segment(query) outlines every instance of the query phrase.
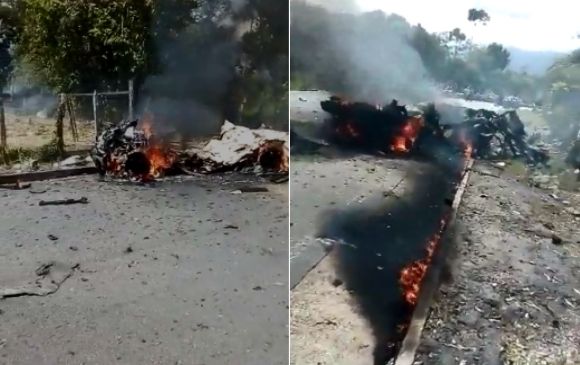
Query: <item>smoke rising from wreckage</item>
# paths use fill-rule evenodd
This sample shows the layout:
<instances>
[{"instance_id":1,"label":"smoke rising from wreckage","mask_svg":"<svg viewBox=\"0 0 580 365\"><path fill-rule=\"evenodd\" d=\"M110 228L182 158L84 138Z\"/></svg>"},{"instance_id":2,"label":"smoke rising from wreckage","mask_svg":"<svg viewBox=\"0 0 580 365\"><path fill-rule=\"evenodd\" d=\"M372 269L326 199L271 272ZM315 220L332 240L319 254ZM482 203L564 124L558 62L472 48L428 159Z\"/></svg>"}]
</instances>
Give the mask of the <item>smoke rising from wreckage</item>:
<instances>
[{"instance_id":1,"label":"smoke rising from wreckage","mask_svg":"<svg viewBox=\"0 0 580 365\"><path fill-rule=\"evenodd\" d=\"M171 147L171 143L155 135L150 118L144 118L140 124L139 120L124 121L103 131L97 139L91 152L91 156L101 176L132 179L140 181L150 181L168 174L183 173L210 173L234 170L248 170L260 172L288 173L289 166L288 133L264 128L253 129L235 125L226 121L222 127L219 138L213 139L200 148L183 151L178 151Z\"/></svg>"},{"instance_id":2,"label":"smoke rising from wreckage","mask_svg":"<svg viewBox=\"0 0 580 365\"><path fill-rule=\"evenodd\" d=\"M327 235L338 242L346 242L336 246L338 273L357 302L361 311L372 327L376 342L374 354L375 364L384 364L395 356L407 331L408 321L418 301L421 288L431 266L435 264L433 258L449 231L455 229L450 223L450 196L456 189L468 165L466 161L470 158L488 159L505 158L522 159L531 166L547 164L549 159L547 152L528 143L524 125L515 111L500 113L483 109L477 110L465 108L461 121L450 124L432 103L407 108L394 100L383 106L360 102L351 102L335 96L319 103L321 107L329 116L319 127L317 136L331 144L378 155L418 157L432 162L426 174L414 176L414 170L406 173L415 186L393 205L382 209L387 212L371 219L365 216L365 206L329 217L329 227L323 229ZM398 257L403 262L399 265L382 261L390 247L399 241L409 250L406 259ZM304 138L295 130L291 130L294 149L312 152L318 143L313 139ZM409 227L419 221L431 227ZM433 210L432 216L427 217L426 210ZM400 251L393 256L401 256Z\"/></svg>"},{"instance_id":3,"label":"smoke rising from wreckage","mask_svg":"<svg viewBox=\"0 0 580 365\"><path fill-rule=\"evenodd\" d=\"M463 122L445 124L434 104L421 105L417 110L409 110L394 100L385 106L381 106L360 102L350 102L335 96L321 103L321 108L332 116L326 120L321 133L330 141L339 144L369 150L373 152L402 154L411 153L425 157L431 157L439 149L444 149L448 154L467 153L476 158L486 159L497 158L523 158L529 165L547 164L549 159L547 152L528 144L525 139L527 135L523 124L516 112L512 110L501 114L483 109L475 110L466 108Z\"/></svg>"}]
</instances>

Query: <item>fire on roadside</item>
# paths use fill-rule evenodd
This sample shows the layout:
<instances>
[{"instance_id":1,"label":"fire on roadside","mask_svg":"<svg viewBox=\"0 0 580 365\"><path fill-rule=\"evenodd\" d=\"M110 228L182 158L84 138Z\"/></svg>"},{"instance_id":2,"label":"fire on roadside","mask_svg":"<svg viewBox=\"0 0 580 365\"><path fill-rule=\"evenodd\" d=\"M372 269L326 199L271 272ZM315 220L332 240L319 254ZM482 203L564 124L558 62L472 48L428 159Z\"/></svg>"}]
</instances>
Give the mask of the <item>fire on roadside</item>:
<instances>
[{"instance_id":1,"label":"fire on roadside","mask_svg":"<svg viewBox=\"0 0 580 365\"><path fill-rule=\"evenodd\" d=\"M161 139L154 127L152 114L147 114L140 120L124 121L103 131L99 136L91 152L91 156L101 176L107 175L116 178L127 178L139 181L151 181L169 174L211 173L229 170L234 171L251 171L255 173L287 173L289 169L289 149L287 141L287 133L263 127L256 129L235 125L227 121L223 124L219 137L210 139L202 148L196 147L189 150L177 150L172 147L173 143L166 136L176 136L176 134L167 134Z\"/></svg>"},{"instance_id":2,"label":"fire on roadside","mask_svg":"<svg viewBox=\"0 0 580 365\"><path fill-rule=\"evenodd\" d=\"M150 166L149 170L148 177L157 178L164 175L164 172L170 168L175 161L177 156L176 153L167 148L165 148L161 145L154 144L148 147L143 151L148 160Z\"/></svg>"},{"instance_id":3,"label":"fire on roadside","mask_svg":"<svg viewBox=\"0 0 580 365\"><path fill-rule=\"evenodd\" d=\"M402 153L406 153L410 152L419 134L425 123L423 117L419 116L410 116L406 121L401 129L400 129L398 134L394 136L390 144L390 150L394 152Z\"/></svg>"},{"instance_id":4,"label":"fire on roadside","mask_svg":"<svg viewBox=\"0 0 580 365\"><path fill-rule=\"evenodd\" d=\"M464 157L468 159L472 157L473 151L473 147L472 143L468 137L467 134L465 130L461 130L459 137L459 141L461 149L462 149Z\"/></svg>"},{"instance_id":5,"label":"fire on roadside","mask_svg":"<svg viewBox=\"0 0 580 365\"><path fill-rule=\"evenodd\" d=\"M409 305L414 306L417 304L419 294L423 280L432 261L435 250L441 238L442 233L446 225L446 219L441 219L439 230L432 236L428 239L426 247L426 256L407 265L400 271L399 281L403 294L404 299Z\"/></svg>"},{"instance_id":6,"label":"fire on roadside","mask_svg":"<svg viewBox=\"0 0 580 365\"><path fill-rule=\"evenodd\" d=\"M397 129L396 134L390 138L385 146L387 150L396 153L410 153L424 125L424 118L420 116L412 116L407 118L407 119L401 128ZM363 135L354 122L343 122L336 127L335 132L343 139L352 142L363 142Z\"/></svg>"},{"instance_id":7,"label":"fire on roadside","mask_svg":"<svg viewBox=\"0 0 580 365\"><path fill-rule=\"evenodd\" d=\"M173 165L177 157L177 153L167 146L167 144L155 137L153 126L153 116L150 114L146 114L137 125L134 125L132 131L126 129L123 133L129 133L126 138L128 142L123 147L113 151L106 156L106 169L108 174L115 177L128 177L143 181L151 181L164 175L166 170L170 169Z\"/></svg>"}]
</instances>

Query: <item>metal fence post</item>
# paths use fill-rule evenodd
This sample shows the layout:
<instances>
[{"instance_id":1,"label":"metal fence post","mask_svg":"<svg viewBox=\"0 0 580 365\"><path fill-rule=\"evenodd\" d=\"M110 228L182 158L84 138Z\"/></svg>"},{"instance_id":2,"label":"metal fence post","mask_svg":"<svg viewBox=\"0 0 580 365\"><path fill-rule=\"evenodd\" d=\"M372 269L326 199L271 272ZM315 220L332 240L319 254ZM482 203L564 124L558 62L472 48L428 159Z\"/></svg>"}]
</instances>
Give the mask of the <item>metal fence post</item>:
<instances>
[{"instance_id":1,"label":"metal fence post","mask_svg":"<svg viewBox=\"0 0 580 365\"><path fill-rule=\"evenodd\" d=\"M0 95L0 147L3 148L7 148L7 137L6 122L5 118L4 101L4 97Z\"/></svg>"},{"instance_id":2,"label":"metal fence post","mask_svg":"<svg viewBox=\"0 0 580 365\"><path fill-rule=\"evenodd\" d=\"M134 82L133 84L133 79L131 79L129 80L128 89L129 109L129 120L131 120L132 121L134 117L133 108L134 89L133 88Z\"/></svg>"},{"instance_id":3,"label":"metal fence post","mask_svg":"<svg viewBox=\"0 0 580 365\"><path fill-rule=\"evenodd\" d=\"M64 137L64 120L66 109L67 94L61 93L59 96L59 103L57 111L56 120L56 143L59 157L63 157L65 152Z\"/></svg>"},{"instance_id":4,"label":"metal fence post","mask_svg":"<svg viewBox=\"0 0 580 365\"><path fill-rule=\"evenodd\" d=\"M99 125L97 118L97 91L95 90L94 89L92 97L93 109L93 116L95 123L95 141L98 137L99 133L100 130Z\"/></svg>"}]
</instances>

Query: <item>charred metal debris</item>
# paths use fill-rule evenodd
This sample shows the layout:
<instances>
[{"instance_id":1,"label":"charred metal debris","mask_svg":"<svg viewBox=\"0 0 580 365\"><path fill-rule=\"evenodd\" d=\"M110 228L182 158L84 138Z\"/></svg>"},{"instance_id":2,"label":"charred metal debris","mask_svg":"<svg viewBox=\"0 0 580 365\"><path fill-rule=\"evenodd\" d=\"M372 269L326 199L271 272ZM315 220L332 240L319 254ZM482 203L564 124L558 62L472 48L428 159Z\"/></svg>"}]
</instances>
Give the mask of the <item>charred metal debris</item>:
<instances>
[{"instance_id":1,"label":"charred metal debris","mask_svg":"<svg viewBox=\"0 0 580 365\"><path fill-rule=\"evenodd\" d=\"M150 181L171 174L180 174L211 173L229 171L248 171L258 174L268 173L279 174L287 174L289 162L288 143L288 133L264 128L252 129L235 125L226 121L222 127L219 136L211 140L201 147L183 151L176 150L171 143L155 135L151 124L146 122L140 124L139 120L123 121L103 131L98 137L91 151L91 156L100 175L142 181Z\"/></svg>"},{"instance_id":2,"label":"charred metal debris","mask_svg":"<svg viewBox=\"0 0 580 365\"><path fill-rule=\"evenodd\" d=\"M441 116L432 103L409 109L395 100L383 106L360 102L350 102L334 95L328 100L321 102L321 108L332 116L324 124L322 134L331 142L386 153L406 153L425 154L433 143L441 144L457 152L464 153L468 151L472 157L480 159L496 159L517 158L522 159L529 165L546 165L550 159L547 150L532 145L524 126L516 111L512 110L501 113L483 109L465 109L463 121L456 123L443 123Z\"/></svg>"}]
</instances>

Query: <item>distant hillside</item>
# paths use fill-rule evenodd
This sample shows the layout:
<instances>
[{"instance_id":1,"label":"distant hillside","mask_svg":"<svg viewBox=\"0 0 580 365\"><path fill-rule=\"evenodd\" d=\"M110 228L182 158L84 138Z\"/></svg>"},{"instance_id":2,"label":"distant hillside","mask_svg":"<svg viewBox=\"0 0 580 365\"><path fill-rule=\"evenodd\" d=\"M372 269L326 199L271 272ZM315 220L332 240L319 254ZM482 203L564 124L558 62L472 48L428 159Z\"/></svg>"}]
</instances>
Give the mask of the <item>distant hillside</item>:
<instances>
[{"instance_id":1,"label":"distant hillside","mask_svg":"<svg viewBox=\"0 0 580 365\"><path fill-rule=\"evenodd\" d=\"M551 51L531 51L515 48L508 48L511 55L511 61L508 67L515 71L525 71L531 74L537 75L542 74L553 64L555 60L566 55L567 54Z\"/></svg>"}]
</instances>

